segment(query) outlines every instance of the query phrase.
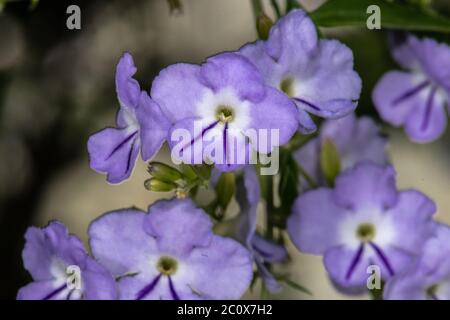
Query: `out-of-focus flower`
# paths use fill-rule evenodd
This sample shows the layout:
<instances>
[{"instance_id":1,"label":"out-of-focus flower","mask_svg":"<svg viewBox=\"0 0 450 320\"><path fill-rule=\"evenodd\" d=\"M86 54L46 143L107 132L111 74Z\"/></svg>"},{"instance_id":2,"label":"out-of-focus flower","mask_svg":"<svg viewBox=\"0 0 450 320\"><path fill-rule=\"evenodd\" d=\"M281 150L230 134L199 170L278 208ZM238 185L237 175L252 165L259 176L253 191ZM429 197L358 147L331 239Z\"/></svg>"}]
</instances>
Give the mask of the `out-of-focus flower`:
<instances>
[{"instance_id":1,"label":"out-of-focus flower","mask_svg":"<svg viewBox=\"0 0 450 320\"><path fill-rule=\"evenodd\" d=\"M282 18L271 28L269 38L265 41L260 40L242 47L239 51L254 63L262 74L267 84L283 92L295 102L298 110L297 116L302 133L310 133L316 130L316 126L308 113L327 118L339 118L353 111L356 107L361 92L361 79L353 69L353 55L351 50L343 44L335 40L319 40L313 23L303 10L294 10Z\"/></svg>"},{"instance_id":2,"label":"out-of-focus flower","mask_svg":"<svg viewBox=\"0 0 450 320\"><path fill-rule=\"evenodd\" d=\"M22 255L25 267L30 273L33 278L33 282L21 288L18 293L17 299L22 300L70 300L85 299L89 300L104 299L109 300L117 298L116 284L110 273L87 254L80 240L75 235L69 235L66 227L58 222L51 222L48 226L42 229L30 227L25 234L26 242Z\"/></svg>"},{"instance_id":3,"label":"out-of-focus flower","mask_svg":"<svg viewBox=\"0 0 450 320\"><path fill-rule=\"evenodd\" d=\"M135 300L148 299L237 299L247 290L252 278L252 262L248 251L235 240L214 235L211 230L212 224L208 216L189 199L183 200L164 200L151 205L148 215L136 209L121 210L108 213L94 221L89 228L90 243L94 256L118 278L119 298Z\"/></svg>"},{"instance_id":4,"label":"out-of-focus flower","mask_svg":"<svg viewBox=\"0 0 450 320\"><path fill-rule=\"evenodd\" d=\"M108 182L113 183L118 183L126 179L130 176L140 150L144 161L152 158L162 145L166 138L170 125L157 104L151 100L146 91L141 91L138 82L131 77L137 72L132 57L129 53L125 53L118 63L116 73L116 87L120 108L117 117L117 128L106 128L91 136L88 142L88 147L91 168L102 173L106 173Z\"/></svg>"},{"instance_id":5,"label":"out-of-focus flower","mask_svg":"<svg viewBox=\"0 0 450 320\"><path fill-rule=\"evenodd\" d=\"M372 119L368 117L362 117L358 118L353 113L340 119L332 120L328 120L323 123L318 137L313 139L295 153L295 157L298 162L309 175L321 186L325 185L325 179L321 170L320 163L320 157L323 144L327 138L335 145L339 154L341 171L348 169L361 161L369 160L377 164L383 165L388 163L387 155L385 150L387 141L381 134L380 129ZM305 180L301 179L301 185L302 189L306 189L310 187Z\"/></svg>"},{"instance_id":6,"label":"out-of-focus flower","mask_svg":"<svg viewBox=\"0 0 450 320\"><path fill-rule=\"evenodd\" d=\"M389 71L380 79L373 92L373 101L382 119L396 127L404 126L406 132L410 139L417 142L430 142L442 135L447 125L447 119L445 107L450 91L450 46L428 38L420 39L412 35L407 35L403 42L397 43L392 52L397 63L408 71Z\"/></svg>"},{"instance_id":7,"label":"out-of-focus flower","mask_svg":"<svg viewBox=\"0 0 450 320\"><path fill-rule=\"evenodd\" d=\"M436 233L424 244L423 251L419 259L408 269L392 278L386 285L384 293L384 299L395 300L424 300L428 299L435 300L450 300L450 229L448 226L439 224L436 229Z\"/></svg>"},{"instance_id":8,"label":"out-of-focus flower","mask_svg":"<svg viewBox=\"0 0 450 320\"><path fill-rule=\"evenodd\" d=\"M196 163L209 160L205 158L205 150L212 146L219 146L215 150L215 163L220 164L218 168L223 171L232 170L237 168L236 164L245 164L249 162L249 145L259 152L266 153L271 152L274 147L288 142L296 130L297 125L295 119L296 109L293 103L278 91L265 85L258 70L243 56L233 53L223 53L209 58L202 66L180 63L172 65L161 71L153 82L151 93L152 98L160 105L161 109L173 125L171 134L180 129L188 132L190 139L183 141L169 141L172 148L178 146L180 152L175 155L186 163ZM259 136L250 137L246 134L250 129L259 134L260 129L269 130L274 129L279 131L279 141L269 139L266 145L260 143ZM200 124L199 130L194 129Z\"/></svg>"},{"instance_id":9,"label":"out-of-focus flower","mask_svg":"<svg viewBox=\"0 0 450 320\"><path fill-rule=\"evenodd\" d=\"M255 262L259 273L266 287L272 292L280 291L281 287L279 283L265 265L267 263L279 262L287 258L287 250L281 245L277 244L262 237L256 232L257 218L257 207L260 200L260 189L257 175L252 167L245 167L243 180L238 183L236 191L236 199L239 205L240 209L237 226L238 239L245 244L248 250L250 251Z\"/></svg>"},{"instance_id":10,"label":"out-of-focus flower","mask_svg":"<svg viewBox=\"0 0 450 320\"><path fill-rule=\"evenodd\" d=\"M434 202L416 190L396 191L395 172L391 166L381 166L368 162L363 162L344 172L336 180L334 189L320 188L302 194L295 202L292 215L288 218L288 232L293 242L300 251L324 256L324 264L332 279L341 287L351 289L365 286L368 277L367 270L368 265L378 265L383 279L388 279L405 268L420 251L421 245L431 234L433 230L431 217L436 209Z\"/></svg>"}]
</instances>

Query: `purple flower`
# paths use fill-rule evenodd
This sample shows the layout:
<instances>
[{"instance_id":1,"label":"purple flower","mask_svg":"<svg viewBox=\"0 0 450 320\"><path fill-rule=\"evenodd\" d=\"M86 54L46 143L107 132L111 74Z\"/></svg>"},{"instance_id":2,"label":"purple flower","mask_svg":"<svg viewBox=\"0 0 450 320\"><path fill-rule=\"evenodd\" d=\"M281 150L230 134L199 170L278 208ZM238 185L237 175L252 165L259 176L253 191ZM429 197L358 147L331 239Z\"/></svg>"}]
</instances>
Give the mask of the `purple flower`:
<instances>
[{"instance_id":1,"label":"purple flower","mask_svg":"<svg viewBox=\"0 0 450 320\"><path fill-rule=\"evenodd\" d=\"M259 274L264 282L265 286L272 292L280 291L281 287L279 283L265 265L265 263L270 263L283 261L287 256L287 250L282 246L266 239L262 237L256 232L257 216L257 207L260 200L260 190L258 178L253 168L249 166L244 168L244 174L243 181L237 184L236 195L236 199L240 208L240 213L238 217L238 239L245 244L247 248L250 252L257 267Z\"/></svg>"},{"instance_id":2,"label":"purple flower","mask_svg":"<svg viewBox=\"0 0 450 320\"><path fill-rule=\"evenodd\" d=\"M393 300L424 300L428 299L435 300L450 300L450 229L447 225L438 224L436 230L435 235L425 242L420 258L404 272L400 273L391 279L386 285L384 293L384 299Z\"/></svg>"},{"instance_id":3,"label":"purple flower","mask_svg":"<svg viewBox=\"0 0 450 320\"><path fill-rule=\"evenodd\" d=\"M431 39L419 39L409 34L404 41L393 48L393 57L406 71L389 71L380 79L373 92L373 101L382 119L396 127L404 126L407 134L411 140L418 142L430 142L442 135L447 125L447 118L444 106L448 101L448 95L450 91L450 47L445 44L441 44Z\"/></svg>"},{"instance_id":4,"label":"purple flower","mask_svg":"<svg viewBox=\"0 0 450 320\"><path fill-rule=\"evenodd\" d=\"M296 130L297 125L295 119L296 110L294 104L281 93L265 85L258 70L243 56L232 53L223 53L210 58L202 65L198 65L179 63L168 67L160 72L153 82L151 93L154 100L160 105L161 109L173 125L171 132L173 138L176 132L185 131L189 133L188 138L181 141L174 139L170 141L173 155L176 147L175 155L186 163L197 163L209 160L218 164L221 170L236 170L236 164L244 164L249 163L249 145L258 152L267 153L274 147L288 142ZM279 141L270 140L265 146L258 137L249 137L247 133L250 129L254 131L271 130L279 130ZM216 146L214 159L207 157L205 153L209 146ZM195 130L197 124L201 127Z\"/></svg>"},{"instance_id":5,"label":"purple flower","mask_svg":"<svg viewBox=\"0 0 450 320\"><path fill-rule=\"evenodd\" d=\"M387 279L407 266L418 252L422 243L432 232L432 215L436 209L434 202L416 190L396 191L395 172L391 166L381 166L368 162L363 162L344 172L336 180L334 189L320 188L302 194L295 202L292 215L288 218L288 232L294 244L302 252L324 256L324 264L331 277L338 286L351 289L365 286L368 276L366 272L369 265L377 265L380 269L382 278Z\"/></svg>"},{"instance_id":6,"label":"purple flower","mask_svg":"<svg viewBox=\"0 0 450 320\"><path fill-rule=\"evenodd\" d=\"M90 243L94 256L116 276L119 277L118 283L120 299L130 299L134 300L149 299L237 299L247 290L252 278L252 264L248 251L234 240L217 236L212 233L212 224L208 216L201 210L196 208L192 200L164 200L151 205L148 214L136 209L122 210L108 213L94 221L89 228Z\"/></svg>"},{"instance_id":7,"label":"purple flower","mask_svg":"<svg viewBox=\"0 0 450 320\"><path fill-rule=\"evenodd\" d=\"M106 128L94 134L89 138L88 147L91 168L102 173L106 173L108 182L113 183L119 183L126 179L130 176L135 164L140 148L143 160L151 159L166 139L170 125L158 106L148 95L145 91L141 91L138 82L131 77L137 72L132 57L129 53L125 53L118 63L116 71L116 89L120 105L120 109L117 116L117 128Z\"/></svg>"},{"instance_id":8,"label":"purple flower","mask_svg":"<svg viewBox=\"0 0 450 320\"><path fill-rule=\"evenodd\" d=\"M68 234L67 228L60 222L51 222L48 226L42 229L30 227L25 234L26 243L22 255L25 268L30 272L33 282L21 288L18 293L17 299L22 300L68 300L85 299L89 300L106 299L115 299L117 295L115 282L110 273L91 258L85 251L81 242L76 236Z\"/></svg>"},{"instance_id":9,"label":"purple flower","mask_svg":"<svg viewBox=\"0 0 450 320\"><path fill-rule=\"evenodd\" d=\"M300 125L300 130L304 133L309 133L316 130L316 126L308 113L327 118L338 118L348 114L355 109L360 95L361 87L361 79L353 69L353 55L351 50L343 44L335 40L319 40L313 23L303 10L294 10L278 21L271 29L268 41L257 41L241 48L240 52L254 63L262 74L267 84L283 92L294 101L298 109L297 117Z\"/></svg>"},{"instance_id":10,"label":"purple flower","mask_svg":"<svg viewBox=\"0 0 450 320\"><path fill-rule=\"evenodd\" d=\"M377 164L383 165L388 163L386 152L386 139L382 136L379 128L371 118L367 117L363 117L357 118L353 112L352 114L337 120L328 120L323 123L318 137L313 139L295 153L295 157L298 162L313 179L321 186L325 185L325 180L321 171L320 164L320 157L322 145L325 139L330 139L337 148L340 158L341 171L350 168L360 161L369 160ZM306 188L307 182L302 179L301 187L307 190L310 186Z\"/></svg>"}]
</instances>

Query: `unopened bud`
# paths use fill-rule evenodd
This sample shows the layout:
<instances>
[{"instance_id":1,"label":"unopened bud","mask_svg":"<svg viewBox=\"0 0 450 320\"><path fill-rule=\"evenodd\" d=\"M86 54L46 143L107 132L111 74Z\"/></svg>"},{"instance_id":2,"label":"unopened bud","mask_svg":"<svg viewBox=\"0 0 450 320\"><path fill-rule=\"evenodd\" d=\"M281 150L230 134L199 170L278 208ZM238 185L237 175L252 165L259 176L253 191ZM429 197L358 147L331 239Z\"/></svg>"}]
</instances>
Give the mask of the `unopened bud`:
<instances>
[{"instance_id":1,"label":"unopened bud","mask_svg":"<svg viewBox=\"0 0 450 320\"><path fill-rule=\"evenodd\" d=\"M144 182L144 185L147 190L157 192L166 192L171 191L177 188L177 186L175 183L171 182L162 181L158 179L154 178L150 178Z\"/></svg>"},{"instance_id":2,"label":"unopened bud","mask_svg":"<svg viewBox=\"0 0 450 320\"><path fill-rule=\"evenodd\" d=\"M256 23L257 32L260 39L264 40L268 39L269 35L269 32L273 24L273 22L266 14L262 13L262 14L258 16Z\"/></svg>"},{"instance_id":3,"label":"unopened bud","mask_svg":"<svg viewBox=\"0 0 450 320\"><path fill-rule=\"evenodd\" d=\"M165 181L176 181L182 179L183 177L182 173L176 169L160 162L151 162L148 167L148 171L152 177Z\"/></svg>"}]
</instances>

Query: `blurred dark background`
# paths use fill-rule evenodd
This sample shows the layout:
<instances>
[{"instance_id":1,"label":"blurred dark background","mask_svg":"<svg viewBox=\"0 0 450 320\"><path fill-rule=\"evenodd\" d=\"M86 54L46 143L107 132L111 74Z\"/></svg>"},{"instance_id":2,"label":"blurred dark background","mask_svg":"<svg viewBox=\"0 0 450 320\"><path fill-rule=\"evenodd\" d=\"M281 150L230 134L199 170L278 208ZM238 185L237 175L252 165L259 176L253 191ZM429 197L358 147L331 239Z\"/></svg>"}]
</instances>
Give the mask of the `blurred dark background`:
<instances>
[{"instance_id":1,"label":"blurred dark background","mask_svg":"<svg viewBox=\"0 0 450 320\"><path fill-rule=\"evenodd\" d=\"M103 127L114 124L114 116L118 106L114 85L115 65L124 50L133 53L138 70L137 77L143 88L149 89L153 78L161 68L175 62L200 62L206 57L221 51L237 49L246 42L256 40L250 0L179 0L183 8L172 10L167 0L117 0L51 1L42 0L32 9L29 1L7 1L0 16L0 242L2 282L0 286L0 299L14 299L19 287L31 280L22 264L21 253L24 243L23 234L29 225L44 226L49 219L60 219L84 240L89 221L106 211L134 205L144 208L158 197L144 190L142 184L146 177L145 164L140 161L132 179L118 186L108 185L103 176L90 170L87 163L86 142L89 135ZM450 168L449 133L433 144L417 145L410 143L401 131L385 127L385 131L392 136L391 154L399 172L399 182L402 187L417 187L435 199L439 207L439 218L450 223ZM396 67L389 55L384 32L345 28L323 30L326 36L339 38L354 50L356 68L363 80L363 93L358 112L376 117L370 98L371 91L378 78L388 69ZM297 254L292 268L300 282L306 283L315 293L315 298L342 298L330 286L318 258ZM66 25L66 8L75 3L81 8L81 30L67 30ZM450 5L446 0L435 2L443 14L448 13ZM301 1L307 10L315 9L322 1ZM308 298L299 293L287 291L280 297L289 298ZM273 17L268 1L264 1L267 13ZM168 157L163 151L161 158Z\"/></svg>"}]
</instances>

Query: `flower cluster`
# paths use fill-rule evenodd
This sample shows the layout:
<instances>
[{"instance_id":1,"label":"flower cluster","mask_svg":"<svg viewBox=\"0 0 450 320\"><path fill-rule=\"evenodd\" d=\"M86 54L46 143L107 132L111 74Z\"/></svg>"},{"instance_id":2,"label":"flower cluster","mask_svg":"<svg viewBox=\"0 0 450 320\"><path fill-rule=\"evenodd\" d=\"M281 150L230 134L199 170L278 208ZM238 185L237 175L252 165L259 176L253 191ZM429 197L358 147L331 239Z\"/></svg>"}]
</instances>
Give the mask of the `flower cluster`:
<instances>
[{"instance_id":1,"label":"flower cluster","mask_svg":"<svg viewBox=\"0 0 450 320\"><path fill-rule=\"evenodd\" d=\"M394 36L392 55L400 66L409 71L391 71L387 73L380 79L373 92L373 101L382 118L387 122L395 126L404 126L407 134L413 141L422 142L433 141L444 133L447 123L447 116L445 110L445 104L450 108L447 97L450 93L450 73L447 67L450 63L450 48L447 44L439 43L430 38L420 39L412 35L396 35Z\"/></svg>"},{"instance_id":2,"label":"flower cluster","mask_svg":"<svg viewBox=\"0 0 450 320\"><path fill-rule=\"evenodd\" d=\"M166 142L176 166L151 161L145 187L152 191L175 191L173 199L155 202L146 212L132 208L105 213L90 224L88 234L91 256L86 252L81 241L57 221L42 229L31 227L26 233L23 260L34 281L19 290L17 299L174 299L238 299L259 279L263 291L279 292L283 283L305 290L276 268L288 260L287 235L300 252L323 256L326 270L337 289L350 293L368 291L368 267L377 266L379 279L385 282L384 299L450 299L450 228L433 221L436 204L419 190L397 190L395 169L390 163L386 148L388 140L376 122L367 116L358 117L354 112L361 92L361 79L353 69L353 52L339 41L319 38L313 21L301 10L292 10L273 25L267 39L249 43L234 52L218 53L200 64L177 63L162 70L154 80L148 93L133 77L137 69L129 52L122 56L116 68L116 89L120 107L114 128L103 129L89 138L88 147L91 168L107 175L108 183L119 183L130 177L139 153L144 161L151 160ZM446 45L408 35L403 39L393 38L393 57L410 72L391 71L382 77L373 92L374 103L382 119L396 126L404 125L412 140L422 142L434 140L443 133L446 123L444 104L450 91L450 68L450 48ZM278 180L257 171L266 165L260 157L279 153L282 161ZM194 202L198 189L209 185L217 192L213 201L201 207ZM234 197L239 207L237 216L229 217L226 210ZM274 190L278 190L281 204L275 204ZM223 235L216 232L225 225ZM265 219L263 228L257 221Z\"/></svg>"},{"instance_id":3,"label":"flower cluster","mask_svg":"<svg viewBox=\"0 0 450 320\"><path fill-rule=\"evenodd\" d=\"M299 197L293 207L293 212L288 221L288 232L293 242L300 251L324 256L325 267L338 286L351 290L366 286L367 279L367 268L371 265L379 266L382 279L387 280L410 264L420 253L422 242L432 235L434 225L431 218L436 209L432 200L416 190L396 191L395 172L392 167L376 165L370 162L362 162L345 171L337 178L333 189L324 187L307 192Z\"/></svg>"},{"instance_id":4,"label":"flower cluster","mask_svg":"<svg viewBox=\"0 0 450 320\"><path fill-rule=\"evenodd\" d=\"M154 299L235 299L240 297L248 287L252 278L252 265L250 255L246 249L234 240L214 235L211 230L212 224L208 216L191 201L187 200L162 201L155 203L147 213L133 208L109 212L92 222L89 228L89 241L95 260L87 255L79 239L67 233L67 229L59 222L52 222L45 229L30 228L25 236L27 241L23 256L26 268L32 274L34 282L21 289L18 294L18 299L112 299L116 298L129 300ZM71 281L80 283L78 288L68 289ZM79 274L71 274L71 266L79 267Z\"/></svg>"}]
</instances>

